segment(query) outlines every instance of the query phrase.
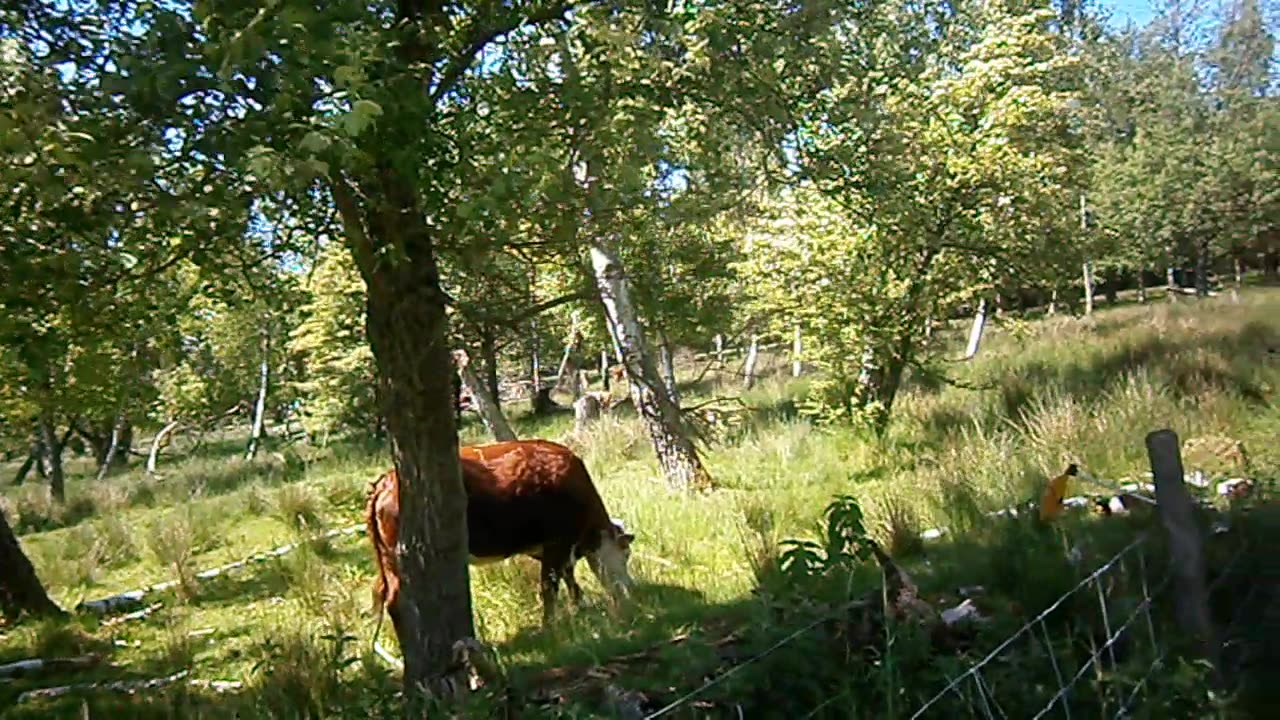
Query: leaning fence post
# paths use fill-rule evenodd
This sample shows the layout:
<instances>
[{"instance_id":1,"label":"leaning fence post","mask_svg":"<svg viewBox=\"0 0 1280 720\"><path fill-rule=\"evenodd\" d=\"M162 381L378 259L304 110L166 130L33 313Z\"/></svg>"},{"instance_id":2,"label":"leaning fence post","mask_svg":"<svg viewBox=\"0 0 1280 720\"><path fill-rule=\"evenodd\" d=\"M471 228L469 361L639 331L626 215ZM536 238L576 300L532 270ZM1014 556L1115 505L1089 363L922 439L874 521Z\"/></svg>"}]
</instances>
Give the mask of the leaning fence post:
<instances>
[{"instance_id":1,"label":"leaning fence post","mask_svg":"<svg viewBox=\"0 0 1280 720\"><path fill-rule=\"evenodd\" d=\"M1204 534L1197 521L1194 501L1186 489L1178 437L1172 430L1163 429L1148 433L1145 442L1154 479L1158 511L1168 536L1177 617L1182 630L1198 642L1204 657L1212 664L1214 682L1222 683L1219 639L1210 617L1202 541Z\"/></svg>"}]
</instances>

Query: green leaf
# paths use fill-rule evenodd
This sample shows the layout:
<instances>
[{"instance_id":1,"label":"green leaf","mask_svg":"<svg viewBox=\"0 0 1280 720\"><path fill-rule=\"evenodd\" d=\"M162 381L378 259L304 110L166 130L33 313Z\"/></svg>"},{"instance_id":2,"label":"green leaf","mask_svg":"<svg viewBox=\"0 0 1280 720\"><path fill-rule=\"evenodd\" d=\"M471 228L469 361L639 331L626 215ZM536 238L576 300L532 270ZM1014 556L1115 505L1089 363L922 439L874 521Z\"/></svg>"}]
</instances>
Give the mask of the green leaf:
<instances>
[{"instance_id":1,"label":"green leaf","mask_svg":"<svg viewBox=\"0 0 1280 720\"><path fill-rule=\"evenodd\" d=\"M322 133L315 131L311 131L306 134L299 144L300 149L305 152L314 153L320 153L327 149L331 144L330 139Z\"/></svg>"},{"instance_id":2,"label":"green leaf","mask_svg":"<svg viewBox=\"0 0 1280 720\"><path fill-rule=\"evenodd\" d=\"M373 123L375 119L383 114L383 109L378 103L365 99L361 99L354 102L351 111L344 116L344 128L350 136L355 137L359 135Z\"/></svg>"}]
</instances>

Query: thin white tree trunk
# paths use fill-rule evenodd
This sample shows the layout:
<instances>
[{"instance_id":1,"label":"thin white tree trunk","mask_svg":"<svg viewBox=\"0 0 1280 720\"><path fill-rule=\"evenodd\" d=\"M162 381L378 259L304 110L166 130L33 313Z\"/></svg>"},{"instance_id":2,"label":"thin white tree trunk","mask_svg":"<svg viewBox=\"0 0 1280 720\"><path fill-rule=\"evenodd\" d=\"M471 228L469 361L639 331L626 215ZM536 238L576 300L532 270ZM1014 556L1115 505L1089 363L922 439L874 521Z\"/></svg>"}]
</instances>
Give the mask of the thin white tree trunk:
<instances>
[{"instance_id":1,"label":"thin white tree trunk","mask_svg":"<svg viewBox=\"0 0 1280 720\"><path fill-rule=\"evenodd\" d=\"M985 297L979 301L972 325L964 358L966 360L971 359L977 355L985 328L987 317L987 307Z\"/></svg>"},{"instance_id":2,"label":"thin white tree trunk","mask_svg":"<svg viewBox=\"0 0 1280 720\"><path fill-rule=\"evenodd\" d=\"M506 419L504 414L484 383L481 382L469 360L469 355L463 350L455 350L453 355L460 377L477 405L477 409L484 424L496 441L515 441L517 437Z\"/></svg>"},{"instance_id":3,"label":"thin white tree trunk","mask_svg":"<svg viewBox=\"0 0 1280 720\"><path fill-rule=\"evenodd\" d=\"M106 476L115 461L127 418L124 406L126 399L122 398L120 405L113 422L109 444L103 460L97 472L95 480L100 483Z\"/></svg>"},{"instance_id":4,"label":"thin white tree trunk","mask_svg":"<svg viewBox=\"0 0 1280 720\"><path fill-rule=\"evenodd\" d=\"M1139 303L1145 304L1147 301L1147 289L1145 283L1145 277L1146 267L1140 267L1137 272L1137 298Z\"/></svg>"},{"instance_id":5,"label":"thin white tree trunk","mask_svg":"<svg viewBox=\"0 0 1280 720\"><path fill-rule=\"evenodd\" d=\"M744 388L751 389L755 383L755 376L758 359L759 344L757 335L752 334L750 343L744 367Z\"/></svg>"},{"instance_id":6,"label":"thin white tree trunk","mask_svg":"<svg viewBox=\"0 0 1280 720\"><path fill-rule=\"evenodd\" d=\"M1234 284L1232 290L1232 300L1236 303L1240 302L1244 273L1242 261L1239 257L1234 257L1233 262Z\"/></svg>"},{"instance_id":7,"label":"thin white tree trunk","mask_svg":"<svg viewBox=\"0 0 1280 720\"><path fill-rule=\"evenodd\" d=\"M566 377L566 374L571 371L571 360L572 356L577 349L580 342L580 335L578 329L578 321L576 313L572 320L570 332L564 348L562 359L557 369L557 374L554 387L560 388Z\"/></svg>"},{"instance_id":8,"label":"thin white tree trunk","mask_svg":"<svg viewBox=\"0 0 1280 720\"><path fill-rule=\"evenodd\" d=\"M723 334L717 333L714 339L716 364L721 368L724 368L724 339Z\"/></svg>"},{"instance_id":9,"label":"thin white tree trunk","mask_svg":"<svg viewBox=\"0 0 1280 720\"><path fill-rule=\"evenodd\" d=\"M1178 293L1178 289L1176 281L1175 269L1171 263L1166 269L1166 292L1169 302L1176 302Z\"/></svg>"},{"instance_id":10,"label":"thin white tree trunk","mask_svg":"<svg viewBox=\"0 0 1280 720\"><path fill-rule=\"evenodd\" d=\"M540 346L537 320L531 321L530 348L531 399L531 403L536 405L537 397L541 389L541 375Z\"/></svg>"},{"instance_id":11,"label":"thin white tree trunk","mask_svg":"<svg viewBox=\"0 0 1280 720\"><path fill-rule=\"evenodd\" d=\"M792 348L792 377L800 377L802 372L802 342L800 325L794 325Z\"/></svg>"},{"instance_id":12,"label":"thin white tree trunk","mask_svg":"<svg viewBox=\"0 0 1280 720\"><path fill-rule=\"evenodd\" d=\"M609 330L627 373L633 401L650 434L658 459L668 483L682 489L711 485L711 480L684 426L678 405L667 393L646 349L637 314L630 300L628 284L620 258L601 237L591 246L590 253L597 287L605 312Z\"/></svg>"},{"instance_id":13,"label":"thin white tree trunk","mask_svg":"<svg viewBox=\"0 0 1280 720\"><path fill-rule=\"evenodd\" d=\"M167 423L153 438L149 452L145 470L148 475L155 475L159 450L162 446L165 439L176 429L180 426L180 420L174 419Z\"/></svg>"},{"instance_id":14,"label":"thin white tree trunk","mask_svg":"<svg viewBox=\"0 0 1280 720\"><path fill-rule=\"evenodd\" d=\"M1084 298L1085 304L1085 308L1084 312L1086 316L1092 315L1094 307L1094 278L1092 265L1091 261L1086 260L1083 265Z\"/></svg>"},{"instance_id":15,"label":"thin white tree trunk","mask_svg":"<svg viewBox=\"0 0 1280 720\"><path fill-rule=\"evenodd\" d=\"M268 393L270 374L270 331L264 328L262 332L261 349L262 356L260 364L259 385L255 406L250 438L246 452L245 459L251 461L256 457L265 428L265 412Z\"/></svg>"},{"instance_id":16,"label":"thin white tree trunk","mask_svg":"<svg viewBox=\"0 0 1280 720\"><path fill-rule=\"evenodd\" d=\"M1056 315L1057 311L1058 297L1058 291L1055 287L1051 292L1049 304L1047 310L1047 315L1052 316Z\"/></svg>"}]
</instances>

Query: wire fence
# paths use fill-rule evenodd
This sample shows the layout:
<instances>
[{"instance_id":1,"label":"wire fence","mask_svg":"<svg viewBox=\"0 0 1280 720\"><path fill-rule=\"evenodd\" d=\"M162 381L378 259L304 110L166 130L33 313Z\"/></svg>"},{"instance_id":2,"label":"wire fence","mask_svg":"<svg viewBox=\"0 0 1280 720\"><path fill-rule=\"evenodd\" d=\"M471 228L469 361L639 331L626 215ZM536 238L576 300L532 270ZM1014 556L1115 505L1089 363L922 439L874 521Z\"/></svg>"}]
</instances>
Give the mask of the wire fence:
<instances>
[{"instance_id":1,"label":"wire fence","mask_svg":"<svg viewBox=\"0 0 1280 720\"><path fill-rule=\"evenodd\" d=\"M1148 702L1154 710L1168 695L1170 659L1194 634L1178 617L1186 590L1177 555L1165 555L1178 532L1164 517L1167 534L1159 529L1146 529L1087 573L1069 589L974 660L951 657L939 660L936 667L951 667L940 687L907 716L912 720L926 718L975 717L983 720L1060 717L1068 720L1099 717L1125 719ZM843 614L860 601L856 601L799 628L752 657L643 717L647 720L668 716L736 676L739 672ZM1248 575L1239 568L1253 548L1242 540L1215 570L1216 580L1200 583L1207 599L1222 591L1237 592L1223 583ZM846 714L862 703L847 686L814 706L805 717ZM1235 611L1217 637L1234 636L1258 586L1251 582L1246 597L1227 597ZM1216 523L1206 536L1196 528L1199 550L1225 529ZM1190 502L1180 482L1178 490Z\"/></svg>"}]
</instances>

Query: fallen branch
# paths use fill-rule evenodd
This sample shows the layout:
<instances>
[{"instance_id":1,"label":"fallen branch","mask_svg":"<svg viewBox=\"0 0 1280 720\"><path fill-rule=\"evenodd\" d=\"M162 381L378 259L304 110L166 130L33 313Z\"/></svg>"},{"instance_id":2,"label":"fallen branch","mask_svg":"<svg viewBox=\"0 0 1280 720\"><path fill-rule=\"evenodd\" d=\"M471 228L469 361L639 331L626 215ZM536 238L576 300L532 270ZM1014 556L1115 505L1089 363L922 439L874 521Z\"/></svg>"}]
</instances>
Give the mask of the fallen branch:
<instances>
[{"instance_id":1,"label":"fallen branch","mask_svg":"<svg viewBox=\"0 0 1280 720\"><path fill-rule=\"evenodd\" d=\"M109 627L133 620L145 618L161 608L163 604L158 602L150 605L140 610L104 620L103 627Z\"/></svg>"},{"instance_id":2,"label":"fallen branch","mask_svg":"<svg viewBox=\"0 0 1280 720\"><path fill-rule=\"evenodd\" d=\"M375 641L373 644L373 648L376 655L387 663L400 670L404 669L403 661L398 658L380 643Z\"/></svg>"},{"instance_id":3,"label":"fallen branch","mask_svg":"<svg viewBox=\"0 0 1280 720\"><path fill-rule=\"evenodd\" d=\"M44 672L61 672L85 669L95 666L100 662L101 658L95 654L75 657L59 658L35 658L17 661L0 665L0 678L18 678Z\"/></svg>"},{"instance_id":4,"label":"fallen branch","mask_svg":"<svg viewBox=\"0 0 1280 720\"><path fill-rule=\"evenodd\" d=\"M144 680L126 680L107 682L74 684L26 691L18 696L17 704L34 700L51 699L78 692L104 691L119 692L131 695L140 690L150 690L170 685L184 678L190 673L186 670L182 670L169 676Z\"/></svg>"},{"instance_id":5,"label":"fallen branch","mask_svg":"<svg viewBox=\"0 0 1280 720\"><path fill-rule=\"evenodd\" d=\"M195 577L202 580L214 578L230 571L285 555L305 543L345 535L352 535L364 531L365 526L361 524L330 530L305 540L286 544L273 549L257 553L246 558L202 571L196 573ZM177 586L178 581L166 581L143 588L129 591L101 599L81 602L76 608L76 612L105 615L119 610L141 606L146 595L162 592Z\"/></svg>"}]
</instances>

